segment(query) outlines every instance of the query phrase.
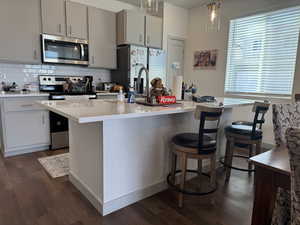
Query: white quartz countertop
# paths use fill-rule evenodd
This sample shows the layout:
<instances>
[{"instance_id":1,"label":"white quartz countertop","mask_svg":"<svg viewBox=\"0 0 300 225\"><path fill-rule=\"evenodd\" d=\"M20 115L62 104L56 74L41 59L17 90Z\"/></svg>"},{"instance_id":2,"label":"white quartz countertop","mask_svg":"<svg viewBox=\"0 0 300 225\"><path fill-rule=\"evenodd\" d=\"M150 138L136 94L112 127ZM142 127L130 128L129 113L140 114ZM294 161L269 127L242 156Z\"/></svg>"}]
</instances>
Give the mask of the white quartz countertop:
<instances>
[{"instance_id":1,"label":"white quartz countertop","mask_svg":"<svg viewBox=\"0 0 300 225\"><path fill-rule=\"evenodd\" d=\"M0 92L0 98L8 98L25 97L45 97L49 96L49 93L41 92Z\"/></svg>"},{"instance_id":2,"label":"white quartz countertop","mask_svg":"<svg viewBox=\"0 0 300 225\"><path fill-rule=\"evenodd\" d=\"M49 93L45 92L0 92L0 98L8 98L25 97L45 97L49 96ZM117 96L118 94L119 93L103 92L97 92L96 95L99 96Z\"/></svg>"},{"instance_id":3,"label":"white quartz countertop","mask_svg":"<svg viewBox=\"0 0 300 225\"><path fill-rule=\"evenodd\" d=\"M225 98L218 98L216 103L197 103L190 101L184 101L179 104L169 106L165 107L160 106L153 107L137 104L119 103L115 100L83 100L47 101L39 101L38 103L43 106L49 110L59 114L75 121L79 123L86 123L97 122L107 120L117 119L134 118L150 116L162 115L179 113L190 112L194 111L197 105L200 104L209 105L213 107L218 106L221 101L225 108L234 108L232 107L251 105L254 103L254 100L245 99Z\"/></svg>"},{"instance_id":4,"label":"white quartz countertop","mask_svg":"<svg viewBox=\"0 0 300 225\"><path fill-rule=\"evenodd\" d=\"M95 93L99 96L116 96L119 94L116 92L97 92Z\"/></svg>"}]
</instances>

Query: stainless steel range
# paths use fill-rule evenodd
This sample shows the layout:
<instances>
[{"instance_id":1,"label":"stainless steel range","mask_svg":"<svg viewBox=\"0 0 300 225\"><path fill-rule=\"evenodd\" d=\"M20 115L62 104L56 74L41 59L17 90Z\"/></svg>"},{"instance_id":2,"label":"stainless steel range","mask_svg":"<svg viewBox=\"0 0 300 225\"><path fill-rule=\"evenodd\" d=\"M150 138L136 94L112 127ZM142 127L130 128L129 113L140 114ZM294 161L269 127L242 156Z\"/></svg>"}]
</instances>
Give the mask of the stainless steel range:
<instances>
[{"instance_id":1,"label":"stainless steel range","mask_svg":"<svg viewBox=\"0 0 300 225\"><path fill-rule=\"evenodd\" d=\"M68 76L40 75L39 80L40 92L49 92L49 100L63 100L84 98L87 99L96 99L97 97L96 93L92 91L92 86L93 76ZM69 147L68 126L68 119L62 116L52 112L49 113L50 119L50 138L51 142L50 149L60 149Z\"/></svg>"}]
</instances>

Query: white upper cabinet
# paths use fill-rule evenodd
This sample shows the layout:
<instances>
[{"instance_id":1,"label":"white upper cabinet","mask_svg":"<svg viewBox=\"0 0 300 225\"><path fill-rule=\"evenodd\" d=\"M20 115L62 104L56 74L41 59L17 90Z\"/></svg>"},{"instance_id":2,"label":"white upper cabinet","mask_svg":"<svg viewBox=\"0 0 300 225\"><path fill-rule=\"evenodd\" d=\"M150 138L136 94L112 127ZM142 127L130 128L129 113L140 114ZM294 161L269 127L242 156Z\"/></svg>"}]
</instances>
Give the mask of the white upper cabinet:
<instances>
[{"instance_id":1,"label":"white upper cabinet","mask_svg":"<svg viewBox=\"0 0 300 225\"><path fill-rule=\"evenodd\" d=\"M147 47L158 48L162 48L162 37L163 23L161 18L147 15L146 17L146 21L145 26L146 24L145 33L145 39L146 45Z\"/></svg>"},{"instance_id":2,"label":"white upper cabinet","mask_svg":"<svg viewBox=\"0 0 300 225\"><path fill-rule=\"evenodd\" d=\"M87 14L87 6L78 3L62 0L41 0L42 18L42 23L43 33L55 35L66 36L74 38L83 39L88 39L88 35L87 31L88 29Z\"/></svg>"},{"instance_id":3,"label":"white upper cabinet","mask_svg":"<svg viewBox=\"0 0 300 225\"><path fill-rule=\"evenodd\" d=\"M0 0L0 25L1 29L0 40L0 61L5 61L10 62L10 61L22 63L40 63L41 59L40 54L40 37L41 29L40 0Z\"/></svg>"},{"instance_id":4,"label":"white upper cabinet","mask_svg":"<svg viewBox=\"0 0 300 225\"><path fill-rule=\"evenodd\" d=\"M127 44L145 45L145 15L141 13L133 11L127 10L123 10L117 14L117 43L118 45Z\"/></svg>"},{"instance_id":5,"label":"white upper cabinet","mask_svg":"<svg viewBox=\"0 0 300 225\"><path fill-rule=\"evenodd\" d=\"M146 15L139 12L127 10L122 10L124 11L119 12L117 16L117 44L119 45L128 44L132 44L139 45L156 48L162 48L163 24L162 18Z\"/></svg>"},{"instance_id":6,"label":"white upper cabinet","mask_svg":"<svg viewBox=\"0 0 300 225\"><path fill-rule=\"evenodd\" d=\"M67 1L66 4L66 16L67 32L67 36L74 38L84 39L88 39L88 24L87 19L88 21L87 9L88 7L84 5L78 3Z\"/></svg>"},{"instance_id":7,"label":"white upper cabinet","mask_svg":"<svg viewBox=\"0 0 300 225\"><path fill-rule=\"evenodd\" d=\"M63 0L41 0L42 20L42 27L43 33L57 35L65 36L66 34L66 18L65 14L66 10L65 5L65 1Z\"/></svg>"},{"instance_id":8,"label":"white upper cabinet","mask_svg":"<svg viewBox=\"0 0 300 225\"><path fill-rule=\"evenodd\" d=\"M98 9L93 7L89 7L88 9L89 45L89 55L90 67L95 67L112 69L116 69L116 14L105 10Z\"/></svg>"}]
</instances>

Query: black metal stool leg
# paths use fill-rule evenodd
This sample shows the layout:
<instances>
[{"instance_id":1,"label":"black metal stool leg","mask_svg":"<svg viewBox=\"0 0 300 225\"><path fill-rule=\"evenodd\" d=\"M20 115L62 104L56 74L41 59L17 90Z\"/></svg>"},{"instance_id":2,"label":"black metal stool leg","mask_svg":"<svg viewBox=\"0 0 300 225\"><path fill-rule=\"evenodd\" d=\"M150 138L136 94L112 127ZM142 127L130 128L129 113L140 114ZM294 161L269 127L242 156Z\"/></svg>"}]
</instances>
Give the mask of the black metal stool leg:
<instances>
[{"instance_id":1,"label":"black metal stool leg","mask_svg":"<svg viewBox=\"0 0 300 225\"><path fill-rule=\"evenodd\" d=\"M256 155L260 154L261 153L262 145L262 141L261 141L257 143L256 146Z\"/></svg>"},{"instance_id":2,"label":"black metal stool leg","mask_svg":"<svg viewBox=\"0 0 300 225\"><path fill-rule=\"evenodd\" d=\"M202 159L198 159L198 171L199 175L202 174Z\"/></svg>"},{"instance_id":3,"label":"black metal stool leg","mask_svg":"<svg viewBox=\"0 0 300 225\"><path fill-rule=\"evenodd\" d=\"M227 161L225 162L226 170L226 177L225 181L228 182L230 178L231 174L231 170L233 155L234 147L234 143L231 139L229 142L227 156L226 155Z\"/></svg>"},{"instance_id":4,"label":"black metal stool leg","mask_svg":"<svg viewBox=\"0 0 300 225\"><path fill-rule=\"evenodd\" d=\"M226 146L225 153L224 162L222 162L222 158L220 158L220 163L224 165L224 171L226 171L227 167L226 167L228 160L229 152L230 142L228 139L226 142Z\"/></svg>"},{"instance_id":5,"label":"black metal stool leg","mask_svg":"<svg viewBox=\"0 0 300 225\"><path fill-rule=\"evenodd\" d=\"M248 171L249 169L248 174L251 175L252 173L253 166L251 161L250 160L250 159L253 155L253 145L249 145L249 154L248 167Z\"/></svg>"}]
</instances>

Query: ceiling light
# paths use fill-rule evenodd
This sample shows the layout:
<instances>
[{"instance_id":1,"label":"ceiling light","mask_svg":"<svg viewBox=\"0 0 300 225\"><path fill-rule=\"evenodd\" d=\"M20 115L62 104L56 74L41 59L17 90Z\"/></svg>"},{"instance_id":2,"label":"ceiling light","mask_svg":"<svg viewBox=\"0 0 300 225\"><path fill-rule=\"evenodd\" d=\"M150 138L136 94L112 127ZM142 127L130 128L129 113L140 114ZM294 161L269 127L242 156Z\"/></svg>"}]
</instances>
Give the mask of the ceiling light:
<instances>
[{"instance_id":1,"label":"ceiling light","mask_svg":"<svg viewBox=\"0 0 300 225\"><path fill-rule=\"evenodd\" d=\"M219 31L220 29L220 14L221 4L221 0L215 0L207 4L208 12L208 16L209 20L207 24L206 25L206 31Z\"/></svg>"},{"instance_id":2,"label":"ceiling light","mask_svg":"<svg viewBox=\"0 0 300 225\"><path fill-rule=\"evenodd\" d=\"M140 0L140 9L145 12L148 13L153 14L157 14L159 9L159 4L158 0Z\"/></svg>"}]
</instances>

